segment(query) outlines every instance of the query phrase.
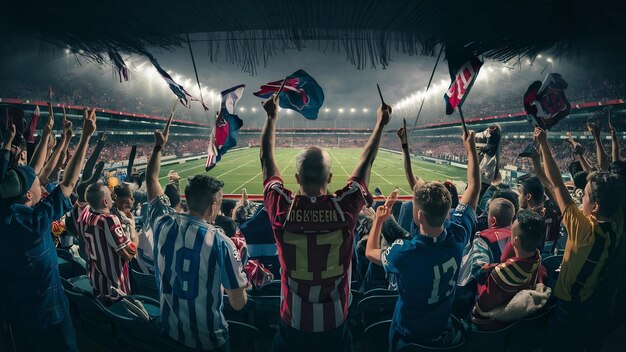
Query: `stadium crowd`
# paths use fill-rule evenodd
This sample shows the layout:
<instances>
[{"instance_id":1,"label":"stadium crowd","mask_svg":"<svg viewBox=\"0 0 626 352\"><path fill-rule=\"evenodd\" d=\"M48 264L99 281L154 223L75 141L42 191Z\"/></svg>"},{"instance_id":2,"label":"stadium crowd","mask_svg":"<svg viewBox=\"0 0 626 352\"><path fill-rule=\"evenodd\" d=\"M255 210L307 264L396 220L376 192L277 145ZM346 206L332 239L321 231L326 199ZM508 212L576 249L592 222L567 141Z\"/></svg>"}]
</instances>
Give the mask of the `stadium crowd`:
<instances>
[{"instance_id":1,"label":"stadium crowd","mask_svg":"<svg viewBox=\"0 0 626 352\"><path fill-rule=\"evenodd\" d=\"M174 349L231 351L236 318L256 308L265 313L244 321L276 333L270 347L274 351L349 351L356 347L397 351L408 347L439 348L465 345L469 351L489 343L498 351L499 337L527 318L546 318L541 344L547 351L573 351L598 346L624 314L624 274L623 177L626 170L614 128L609 154L599 138L600 128L592 123L587 128L594 138L594 145L548 140L546 130L533 130L534 145L502 138L497 124L479 132L468 131L455 141L409 141L403 127L393 141L383 141L384 129L392 117L392 107L383 104L378 110L376 124L367 140L351 139L345 143L365 146L343 189L327 189L333 175L328 151L313 145L296 157L298 190L287 189L275 155L275 147L293 145L293 141L276 139L278 97L274 96L263 104L267 116L259 141L264 190L263 203L250 202L245 194L236 202L223 200L223 182L205 174L194 175L182 191L177 173L171 171L165 188L158 181L163 156L193 153L206 147L202 139L170 141L168 127L155 133L151 146L137 138L138 154L148 158L145 177L132 173L115 185L103 182L103 163L98 160L126 160L131 145L115 136L100 138L92 150L88 145L96 130L96 110L85 110L79 143L72 145L73 125L65 121L61 141L55 142L50 118L33 153L24 155L15 126L9 126L0 149L0 214L3 230L0 239L0 304L4 348L9 330L11 345L18 351L78 351L76 333L87 334L87 327L112 318L116 334ZM412 201L398 203L395 191L383 201L374 202L369 187L371 169L381 145L402 150L407 183L413 192ZM467 164L467 188L459 191L452 182L425 182L411 170L411 152L445 157ZM525 161L529 173L512 184L503 182L499 167L514 157ZM123 315L156 327L158 334L134 334L112 317ZM298 143L327 146L325 138L307 138ZM373 304L386 319L372 319L366 303ZM565 170L571 174L575 187L568 188L561 177ZM279 305L261 306L271 296ZM516 341L523 346L532 336ZM90 308L99 314L85 314Z\"/></svg>"}]
</instances>

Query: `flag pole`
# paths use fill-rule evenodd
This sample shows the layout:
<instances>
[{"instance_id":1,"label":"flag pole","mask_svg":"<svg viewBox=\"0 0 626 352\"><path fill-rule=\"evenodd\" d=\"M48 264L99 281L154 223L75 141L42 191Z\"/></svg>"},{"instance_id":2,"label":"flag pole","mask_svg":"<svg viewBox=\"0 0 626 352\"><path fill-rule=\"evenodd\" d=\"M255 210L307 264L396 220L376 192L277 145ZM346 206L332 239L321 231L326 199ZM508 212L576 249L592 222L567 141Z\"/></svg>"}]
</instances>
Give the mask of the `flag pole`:
<instances>
[{"instance_id":1,"label":"flag pole","mask_svg":"<svg viewBox=\"0 0 626 352\"><path fill-rule=\"evenodd\" d=\"M179 100L177 97L175 100L169 116L165 126L164 131L165 132L169 133L169 129L178 104Z\"/></svg>"},{"instance_id":2,"label":"flag pole","mask_svg":"<svg viewBox=\"0 0 626 352\"><path fill-rule=\"evenodd\" d=\"M386 105L385 104L380 88L378 82L377 84L377 88L381 101L382 105Z\"/></svg>"},{"instance_id":3,"label":"flag pole","mask_svg":"<svg viewBox=\"0 0 626 352\"><path fill-rule=\"evenodd\" d=\"M430 87L439 62L443 51L444 47L442 44L435 65L432 72L428 83L419 109L411 131L408 135L407 133L407 139L411 137L415 129L423 107L425 102L426 97L426 93L427 93Z\"/></svg>"},{"instance_id":4,"label":"flag pole","mask_svg":"<svg viewBox=\"0 0 626 352\"><path fill-rule=\"evenodd\" d=\"M465 134L469 133L468 132L465 121L464 116L462 112L461 106L456 107L458 108L459 113L461 120L463 129Z\"/></svg>"},{"instance_id":5,"label":"flag pole","mask_svg":"<svg viewBox=\"0 0 626 352\"><path fill-rule=\"evenodd\" d=\"M280 88L279 89L276 93L277 97L280 94L284 87L286 83L287 78L288 76L284 78Z\"/></svg>"}]
</instances>

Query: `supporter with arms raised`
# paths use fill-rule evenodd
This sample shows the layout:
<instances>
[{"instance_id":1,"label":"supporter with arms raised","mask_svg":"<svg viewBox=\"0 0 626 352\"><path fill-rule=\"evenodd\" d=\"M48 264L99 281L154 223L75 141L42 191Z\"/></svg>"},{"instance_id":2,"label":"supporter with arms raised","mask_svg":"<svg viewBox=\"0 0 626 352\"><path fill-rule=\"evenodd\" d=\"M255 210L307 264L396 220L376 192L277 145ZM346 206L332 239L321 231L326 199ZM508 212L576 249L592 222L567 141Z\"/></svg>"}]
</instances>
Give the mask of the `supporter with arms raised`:
<instances>
[{"instance_id":1,"label":"supporter with arms raised","mask_svg":"<svg viewBox=\"0 0 626 352\"><path fill-rule=\"evenodd\" d=\"M550 347L555 350L569 350L574 351L583 349L592 326L593 318L599 299L595 291L606 278L605 274L614 258L615 250L623 236L623 213L621 209L622 203L623 185L620 176L606 172L592 172L588 177L582 201L582 210L576 206L562 179L561 174L549 148L545 131L535 128L534 137L539 143L544 160L544 169L552 188L556 201L563 216L563 223L567 230L568 236L562 264L555 291L557 301L555 309L550 321L551 331Z\"/></svg>"},{"instance_id":2,"label":"supporter with arms raised","mask_svg":"<svg viewBox=\"0 0 626 352\"><path fill-rule=\"evenodd\" d=\"M264 180L264 202L278 246L281 269L282 299L280 311L281 322L272 347L276 351L351 351L351 336L346 323L349 303L351 263L355 229L361 209L373 200L367 188L373 162L378 151L384 126L390 121L391 107L384 105L379 108L376 125L365 147L360 159L348 180L347 185L333 194L328 194L328 185L332 178L330 157L328 152L318 147L310 147L300 154L296 160L298 190L296 194L284 187L282 177L275 159L275 132L278 116L278 97L274 96L263 104L267 117L262 134L260 158Z\"/></svg>"},{"instance_id":3,"label":"supporter with arms raised","mask_svg":"<svg viewBox=\"0 0 626 352\"><path fill-rule=\"evenodd\" d=\"M462 333L451 324L451 312L463 251L471 236L476 217L475 212L481 187L479 166L473 132L463 134L463 143L468 155L467 188L463 194L461 202L449 216L451 200L450 192L440 182L430 182L417 186L413 191L413 222L411 230L412 237L408 240L402 239L394 241L384 252L379 246L380 231L371 231L368 239L367 254L369 259L384 266L386 272L395 275L398 287L399 297L394 313L389 336L390 351L395 351L403 344L414 342L432 346L447 346L456 344L462 339Z\"/></svg>"},{"instance_id":4,"label":"supporter with arms raised","mask_svg":"<svg viewBox=\"0 0 626 352\"><path fill-rule=\"evenodd\" d=\"M184 345L196 350L219 351L230 351L227 323L222 312L223 300L222 286L226 291L230 305L238 310L245 306L247 299L246 293L247 279L244 272L242 260L233 243L220 228L213 225L221 205L223 182L206 175L197 175L189 179L185 191L188 213L176 213L170 206L170 201L159 184L158 177L161 161L161 153L167 141L169 130L169 123L163 132L155 132L155 145L147 166L146 181L149 202L147 220L153 232L153 239L155 248L154 269L160 293L160 305L163 331L173 339Z\"/></svg>"},{"instance_id":5,"label":"supporter with arms raised","mask_svg":"<svg viewBox=\"0 0 626 352\"><path fill-rule=\"evenodd\" d=\"M58 271L56 254L50 234L52 221L59 219L62 215L70 210L71 206L69 198L77 182L89 141L96 128L95 109L89 114L85 109L82 135L73 156L67 166L62 182L50 192L45 199L41 200L42 188L37 174L41 169L46 158L45 146L51 133L53 122L52 114L31 161L31 166L20 166L6 171L0 182L0 195L3 199L0 214L2 233L0 237L0 307L2 316L11 324L14 338L19 351L77 351L76 340L69 312L67 299L63 291Z\"/></svg>"}]
</instances>

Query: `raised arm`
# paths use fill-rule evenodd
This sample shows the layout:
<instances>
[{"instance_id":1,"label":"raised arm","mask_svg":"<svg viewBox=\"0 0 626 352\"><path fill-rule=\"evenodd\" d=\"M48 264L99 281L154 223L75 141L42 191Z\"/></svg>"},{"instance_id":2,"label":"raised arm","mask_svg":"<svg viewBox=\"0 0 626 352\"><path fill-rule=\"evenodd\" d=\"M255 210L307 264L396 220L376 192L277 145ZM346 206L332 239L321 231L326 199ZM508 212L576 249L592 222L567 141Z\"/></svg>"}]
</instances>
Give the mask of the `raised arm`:
<instances>
[{"instance_id":1,"label":"raised arm","mask_svg":"<svg viewBox=\"0 0 626 352\"><path fill-rule=\"evenodd\" d=\"M98 136L98 140L96 145L92 153L85 164L82 176L82 180L90 179L94 171L94 167L104 146L106 141L107 134L102 132Z\"/></svg>"},{"instance_id":2,"label":"raised arm","mask_svg":"<svg viewBox=\"0 0 626 352\"><path fill-rule=\"evenodd\" d=\"M553 195L551 184L546 175L543 169L541 162L541 156L538 151L534 148L531 158L533 165L533 169L535 174L540 181L544 188L545 193L549 199L554 199L554 193Z\"/></svg>"},{"instance_id":3,"label":"raised arm","mask_svg":"<svg viewBox=\"0 0 626 352\"><path fill-rule=\"evenodd\" d=\"M612 126L610 129L612 144L612 161L615 162L620 161L620 145L616 129Z\"/></svg>"},{"instance_id":4,"label":"raised arm","mask_svg":"<svg viewBox=\"0 0 626 352\"><path fill-rule=\"evenodd\" d=\"M385 104L380 106L377 113L377 121L373 131L366 145L356 166L351 175L353 177L360 179L368 186L372 166L379 148L384 126L388 124L392 111L391 106Z\"/></svg>"},{"instance_id":5,"label":"raised arm","mask_svg":"<svg viewBox=\"0 0 626 352\"><path fill-rule=\"evenodd\" d=\"M561 173L548 145L546 132L539 128L535 128L534 135L535 140L539 143L540 148L543 158L544 166L544 170L549 181L554 195L554 199L558 205L561 212L563 213L566 207L573 202L573 200L562 179Z\"/></svg>"},{"instance_id":6,"label":"raised arm","mask_svg":"<svg viewBox=\"0 0 626 352\"><path fill-rule=\"evenodd\" d=\"M378 265L382 265L381 258L381 250L380 241L383 224L391 215L393 205L397 199L398 191L394 190L387 199L384 205L379 206L376 211L376 215L367 240L365 255L370 262Z\"/></svg>"},{"instance_id":7,"label":"raised arm","mask_svg":"<svg viewBox=\"0 0 626 352\"><path fill-rule=\"evenodd\" d=\"M45 127L39 143L36 148L34 152L29 165L34 169L35 173L39 174L47 158L47 151L49 138L51 134L54 122L54 118L52 105L49 103L48 105L50 117L48 123Z\"/></svg>"},{"instance_id":8,"label":"raised arm","mask_svg":"<svg viewBox=\"0 0 626 352\"><path fill-rule=\"evenodd\" d=\"M89 141L96 129L96 111L94 108L89 115L86 108L84 111L84 120L82 132L78 145L65 170L63 180L60 186L63 193L66 197L70 196L77 183L80 172L80 169L85 157Z\"/></svg>"},{"instance_id":9,"label":"raised arm","mask_svg":"<svg viewBox=\"0 0 626 352\"><path fill-rule=\"evenodd\" d=\"M467 187L462 196L461 201L465 204L471 206L474 211L477 207L481 188L480 172L478 158L476 150L475 137L475 131L470 131L467 133L463 132L463 144L468 154L467 171Z\"/></svg>"},{"instance_id":10,"label":"raised arm","mask_svg":"<svg viewBox=\"0 0 626 352\"><path fill-rule=\"evenodd\" d=\"M14 124L12 124L5 135L5 138L2 144L0 156L0 180L4 179L4 176L8 169L11 157L11 153L12 145L14 139L16 135L16 128Z\"/></svg>"},{"instance_id":11,"label":"raised arm","mask_svg":"<svg viewBox=\"0 0 626 352\"><path fill-rule=\"evenodd\" d=\"M169 133L169 125L168 123L162 132L158 131L154 132L155 138L155 144L146 169L146 184L148 197L148 201L160 196L164 193L162 188L158 180L158 175L160 171L162 149L166 143Z\"/></svg>"},{"instance_id":12,"label":"raised arm","mask_svg":"<svg viewBox=\"0 0 626 352\"><path fill-rule=\"evenodd\" d=\"M601 140L599 127L594 124L588 124L587 126L588 130L592 135L596 145L596 149L597 161L600 169L605 171L608 170L609 165L609 161L608 156L605 150Z\"/></svg>"},{"instance_id":13,"label":"raised arm","mask_svg":"<svg viewBox=\"0 0 626 352\"><path fill-rule=\"evenodd\" d=\"M64 155L69 145L69 141L72 135L72 121L67 120L64 125L64 129L61 140L57 147L51 155L47 162L44 166L40 173L39 178L42 183L47 183L49 177L57 166L62 155ZM55 138L51 134L51 138Z\"/></svg>"},{"instance_id":14,"label":"raised arm","mask_svg":"<svg viewBox=\"0 0 626 352\"><path fill-rule=\"evenodd\" d=\"M278 108L279 100L278 95L274 94L270 99L263 103L263 107L267 114L267 118L262 131L261 142L260 158L263 176L263 179L266 180L271 177L276 176L280 177L280 171L275 159L275 132L278 115Z\"/></svg>"},{"instance_id":15,"label":"raised arm","mask_svg":"<svg viewBox=\"0 0 626 352\"><path fill-rule=\"evenodd\" d=\"M408 183L412 191L415 188L416 184L424 182L420 178L415 176L413 172L411 162L407 136L406 131L406 121L407 120L403 119L403 127L398 130L396 134L397 134L401 142L405 174Z\"/></svg>"},{"instance_id":16,"label":"raised arm","mask_svg":"<svg viewBox=\"0 0 626 352\"><path fill-rule=\"evenodd\" d=\"M568 140L571 145L578 161L585 172L589 173L593 171L594 171L594 169L584 155L584 147L578 143L574 141L571 132L567 132L568 138Z\"/></svg>"}]
</instances>

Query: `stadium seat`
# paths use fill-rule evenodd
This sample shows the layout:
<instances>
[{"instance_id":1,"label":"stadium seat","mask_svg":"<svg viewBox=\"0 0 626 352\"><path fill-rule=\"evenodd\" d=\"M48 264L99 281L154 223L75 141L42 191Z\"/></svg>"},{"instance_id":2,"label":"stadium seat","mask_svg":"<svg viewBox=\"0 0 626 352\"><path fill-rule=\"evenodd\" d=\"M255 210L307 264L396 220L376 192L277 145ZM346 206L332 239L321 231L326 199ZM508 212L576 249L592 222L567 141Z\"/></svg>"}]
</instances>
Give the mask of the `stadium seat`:
<instances>
[{"instance_id":1,"label":"stadium seat","mask_svg":"<svg viewBox=\"0 0 626 352\"><path fill-rule=\"evenodd\" d=\"M539 348L543 345L547 337L547 333L549 328L549 317L552 312L553 306L548 306L543 309L517 322L509 334L507 344L507 351L515 352L516 351L527 351Z\"/></svg>"},{"instance_id":2,"label":"stadium seat","mask_svg":"<svg viewBox=\"0 0 626 352\"><path fill-rule=\"evenodd\" d=\"M83 292L88 294L92 294L93 292L93 288L90 281L89 277L86 275L79 275L81 276L74 277L67 279L73 286L77 288Z\"/></svg>"},{"instance_id":3,"label":"stadium seat","mask_svg":"<svg viewBox=\"0 0 626 352\"><path fill-rule=\"evenodd\" d=\"M273 280L266 283L260 287L253 287L249 294L252 296L273 296L280 295L281 291L281 280Z\"/></svg>"},{"instance_id":4,"label":"stadium seat","mask_svg":"<svg viewBox=\"0 0 626 352\"><path fill-rule=\"evenodd\" d=\"M103 304L89 293L85 292L66 279L61 278L64 290L70 302L71 310L75 315L73 320L75 329L86 336L99 344L111 349L117 349L117 345L114 333L114 327Z\"/></svg>"},{"instance_id":5,"label":"stadium seat","mask_svg":"<svg viewBox=\"0 0 626 352\"><path fill-rule=\"evenodd\" d=\"M372 296L398 296L398 291L396 290L391 290L384 288L374 288L365 292L362 296L364 298Z\"/></svg>"},{"instance_id":6,"label":"stadium seat","mask_svg":"<svg viewBox=\"0 0 626 352\"><path fill-rule=\"evenodd\" d=\"M478 331L474 325L469 334L467 343L464 347L464 351L473 351L480 350L483 352L497 352L504 351L507 344L510 333L515 327L516 323L514 323L502 329L493 331Z\"/></svg>"},{"instance_id":7,"label":"stadium seat","mask_svg":"<svg viewBox=\"0 0 626 352\"><path fill-rule=\"evenodd\" d=\"M152 352L158 349L158 337L160 333L160 328L155 320L146 321L143 319L133 316L124 306L122 302L116 302L108 309L105 308L107 316L113 323L118 350L133 352L139 351ZM156 319L160 314L158 303L150 298L133 296L141 302L146 310L152 318ZM157 317L152 316L155 311L150 306L154 307L156 303Z\"/></svg>"},{"instance_id":8,"label":"stadium seat","mask_svg":"<svg viewBox=\"0 0 626 352\"><path fill-rule=\"evenodd\" d=\"M416 343L406 343L400 340L397 346L397 352L416 352L439 351L447 351L451 352L456 351L465 351L465 345L467 341L467 326L464 321L460 320L453 316L451 316L451 320L453 325L462 332L463 337L460 342L454 345L447 346L443 347L434 347ZM483 345L477 350L482 350L486 347L488 351L489 346ZM466 351L475 351L475 349L469 349Z\"/></svg>"},{"instance_id":9,"label":"stadium seat","mask_svg":"<svg viewBox=\"0 0 626 352\"><path fill-rule=\"evenodd\" d=\"M72 253L65 249L58 248L56 249L57 255L58 264L59 272L61 277L67 279L78 276L87 274L86 267L75 259Z\"/></svg>"},{"instance_id":10,"label":"stadium seat","mask_svg":"<svg viewBox=\"0 0 626 352\"><path fill-rule=\"evenodd\" d=\"M141 272L131 268L130 272L131 280L131 286L132 292L138 294L146 296L158 300L159 298L159 291L156 283L156 279L154 275L150 274L145 274Z\"/></svg>"},{"instance_id":11,"label":"stadium seat","mask_svg":"<svg viewBox=\"0 0 626 352\"><path fill-rule=\"evenodd\" d=\"M560 266L563 260L563 255L555 255L546 258L542 260L542 264L546 269L548 277L547 276L546 285L549 286L554 291L560 270Z\"/></svg>"},{"instance_id":12,"label":"stadium seat","mask_svg":"<svg viewBox=\"0 0 626 352\"><path fill-rule=\"evenodd\" d=\"M234 321L227 321L228 325L231 347L231 351L249 351L258 352L260 349L260 340L261 334L260 330L250 324Z\"/></svg>"},{"instance_id":13,"label":"stadium seat","mask_svg":"<svg viewBox=\"0 0 626 352\"><path fill-rule=\"evenodd\" d=\"M375 295L373 296L365 297L358 304L359 315L363 326L369 326L375 322L390 319L393 315L398 297L394 295Z\"/></svg>"},{"instance_id":14,"label":"stadium seat","mask_svg":"<svg viewBox=\"0 0 626 352\"><path fill-rule=\"evenodd\" d=\"M224 299L223 308L223 313L227 321L228 320L235 321L250 324L255 324L255 315L256 303L254 297L249 297L246 304L243 309L239 310L235 310L230 304L228 296L224 294L223 299Z\"/></svg>"},{"instance_id":15,"label":"stadium seat","mask_svg":"<svg viewBox=\"0 0 626 352\"><path fill-rule=\"evenodd\" d=\"M391 320L382 320L374 323L366 327L363 334L364 340L364 346L363 350L367 352L375 352L388 351L389 347L388 340L389 342L389 333L391 325Z\"/></svg>"},{"instance_id":16,"label":"stadium seat","mask_svg":"<svg viewBox=\"0 0 626 352\"><path fill-rule=\"evenodd\" d=\"M260 341L261 333L258 329L251 325L227 320L228 327L231 346L231 351L252 351L256 352L260 350ZM164 333L159 334L158 343L160 347L160 351L175 352L187 352L198 351L195 349L187 347L179 343Z\"/></svg>"}]
</instances>

